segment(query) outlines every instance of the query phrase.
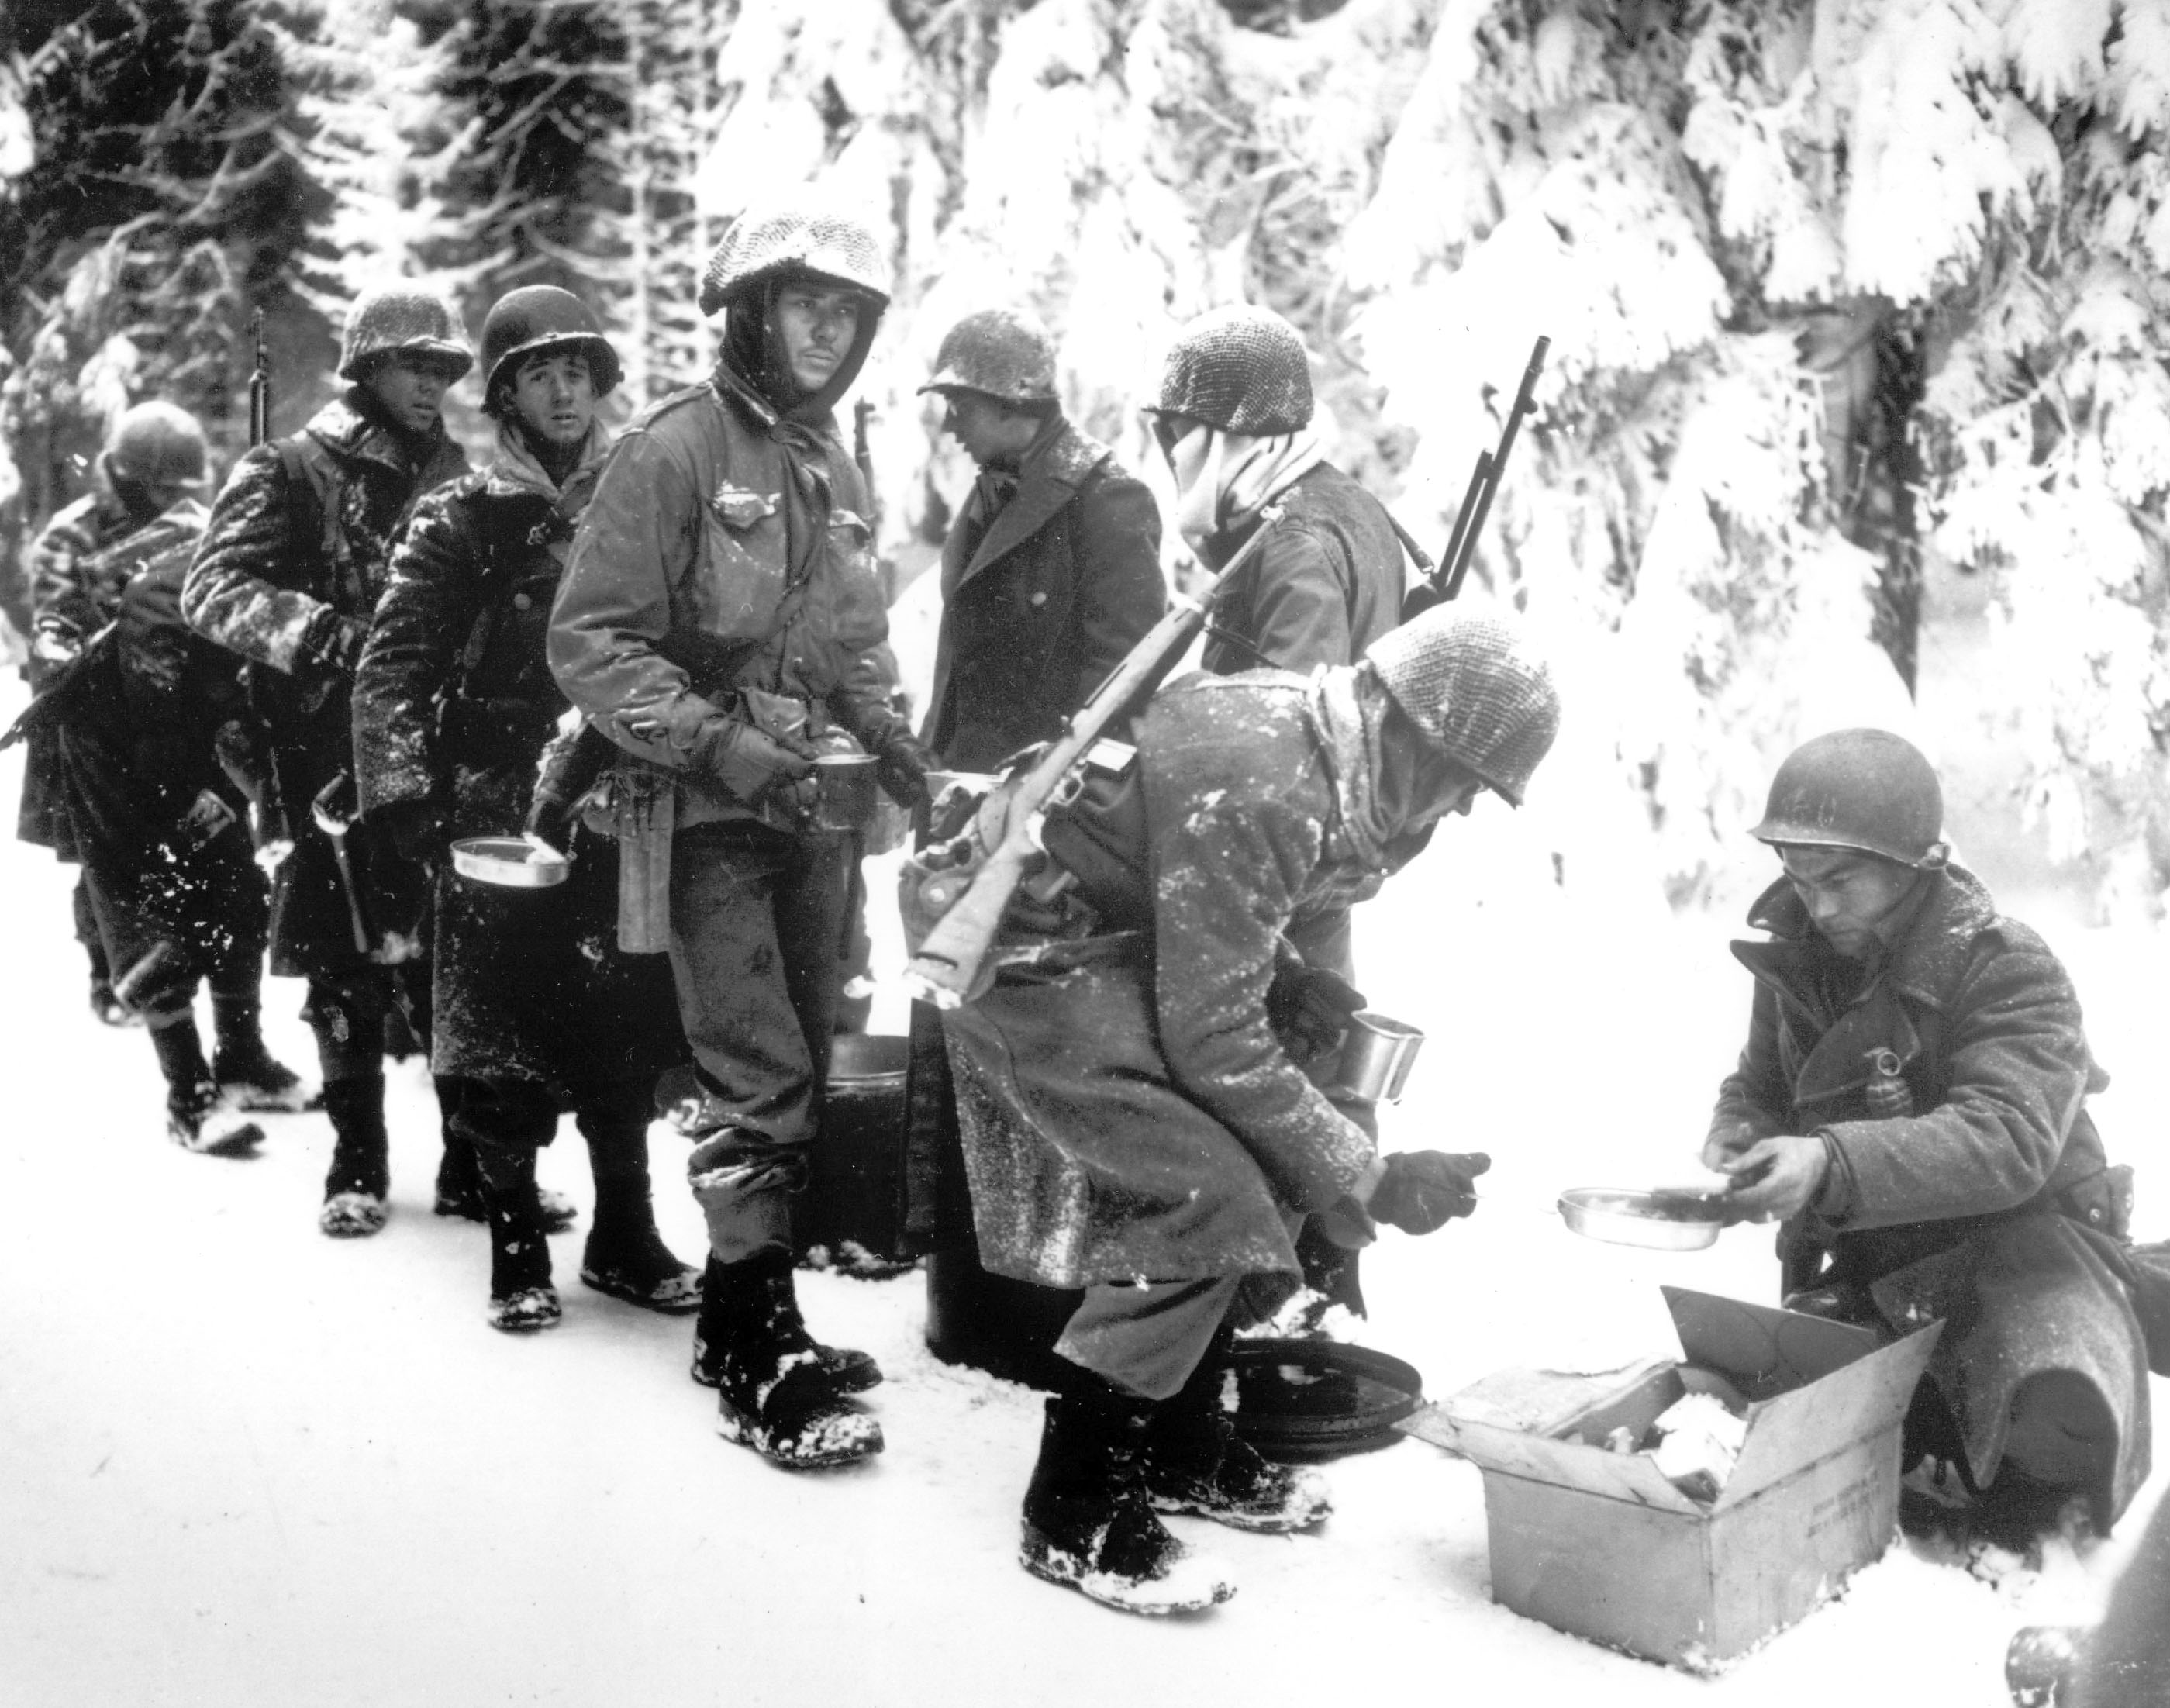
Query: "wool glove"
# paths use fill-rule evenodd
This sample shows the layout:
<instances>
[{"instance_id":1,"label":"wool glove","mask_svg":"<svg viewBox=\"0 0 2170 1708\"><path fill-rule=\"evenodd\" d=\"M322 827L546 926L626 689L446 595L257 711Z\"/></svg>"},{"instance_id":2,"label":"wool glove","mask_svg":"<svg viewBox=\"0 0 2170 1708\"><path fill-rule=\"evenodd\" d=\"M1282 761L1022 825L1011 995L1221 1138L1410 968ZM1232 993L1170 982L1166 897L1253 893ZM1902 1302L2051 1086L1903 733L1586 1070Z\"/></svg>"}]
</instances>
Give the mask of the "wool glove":
<instances>
[{"instance_id":1,"label":"wool glove","mask_svg":"<svg viewBox=\"0 0 2170 1708\"><path fill-rule=\"evenodd\" d=\"M894 802L910 811L931 805L931 792L927 779L933 761L925 747L901 723L874 750L877 758L876 781Z\"/></svg>"},{"instance_id":2,"label":"wool glove","mask_svg":"<svg viewBox=\"0 0 2170 1708\"><path fill-rule=\"evenodd\" d=\"M692 768L715 778L733 797L749 806L758 806L770 794L804 779L810 784L814 767L811 755L802 742L788 742L742 720L720 715L702 724L688 750Z\"/></svg>"},{"instance_id":3,"label":"wool glove","mask_svg":"<svg viewBox=\"0 0 2170 1708\"><path fill-rule=\"evenodd\" d=\"M1414 1235L1435 1232L1450 1220L1472 1214L1478 1202L1473 1188L1475 1178L1490 1169L1490 1158L1483 1153L1457 1154L1429 1150L1391 1154L1384 1158L1384 1173L1366 1206L1370 1216Z\"/></svg>"},{"instance_id":4,"label":"wool glove","mask_svg":"<svg viewBox=\"0 0 2170 1708\"><path fill-rule=\"evenodd\" d=\"M1280 959L1265 1000L1269 1025L1300 1065L1339 1047L1353 1014L1366 1006L1366 997L1329 969L1304 965L1300 960Z\"/></svg>"}]
</instances>

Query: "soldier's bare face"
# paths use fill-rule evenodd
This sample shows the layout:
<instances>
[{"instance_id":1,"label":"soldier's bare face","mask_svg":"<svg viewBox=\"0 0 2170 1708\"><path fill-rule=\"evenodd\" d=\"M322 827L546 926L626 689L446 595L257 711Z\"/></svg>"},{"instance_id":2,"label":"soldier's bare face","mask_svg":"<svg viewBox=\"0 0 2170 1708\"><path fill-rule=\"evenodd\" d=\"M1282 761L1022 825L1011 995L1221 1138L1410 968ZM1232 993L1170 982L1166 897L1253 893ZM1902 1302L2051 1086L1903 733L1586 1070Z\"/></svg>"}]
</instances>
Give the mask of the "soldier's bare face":
<instances>
[{"instance_id":1,"label":"soldier's bare face","mask_svg":"<svg viewBox=\"0 0 2170 1708\"><path fill-rule=\"evenodd\" d=\"M856 342L862 307L858 293L845 288L789 282L778 290L771 312L770 329L785 367L803 393L812 394L826 386Z\"/></svg>"},{"instance_id":2,"label":"soldier's bare face","mask_svg":"<svg viewBox=\"0 0 2170 1708\"><path fill-rule=\"evenodd\" d=\"M586 437L596 408L594 387L586 361L577 351L545 351L526 360L517 370L513 381L512 402L515 415L532 437L556 447L575 446Z\"/></svg>"},{"instance_id":3,"label":"soldier's bare face","mask_svg":"<svg viewBox=\"0 0 2170 1708\"><path fill-rule=\"evenodd\" d=\"M1001 401L986 394L961 388L944 391L945 410L942 426L978 463L1013 463L1036 438L1041 423L1036 417L1006 408Z\"/></svg>"},{"instance_id":4,"label":"soldier's bare face","mask_svg":"<svg viewBox=\"0 0 2170 1708\"><path fill-rule=\"evenodd\" d=\"M369 371L364 383L396 426L410 433L426 434L434 428L441 412L443 397L454 377L441 361L396 351L379 360Z\"/></svg>"},{"instance_id":5,"label":"soldier's bare face","mask_svg":"<svg viewBox=\"0 0 2170 1708\"><path fill-rule=\"evenodd\" d=\"M1885 939L1881 930L1911 891L1919 875L1913 869L1870 854L1849 850L1790 846L1780 849L1785 873L1818 932L1840 953L1857 961L1871 958Z\"/></svg>"}]
</instances>

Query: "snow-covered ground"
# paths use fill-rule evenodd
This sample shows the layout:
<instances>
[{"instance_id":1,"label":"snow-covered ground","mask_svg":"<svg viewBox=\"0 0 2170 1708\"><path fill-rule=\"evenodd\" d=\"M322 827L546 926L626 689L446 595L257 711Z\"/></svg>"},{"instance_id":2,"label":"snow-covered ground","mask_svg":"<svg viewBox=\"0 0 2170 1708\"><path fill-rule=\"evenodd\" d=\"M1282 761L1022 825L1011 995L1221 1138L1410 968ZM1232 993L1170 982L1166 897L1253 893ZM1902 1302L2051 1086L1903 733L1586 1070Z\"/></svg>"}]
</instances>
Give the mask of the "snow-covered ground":
<instances>
[{"instance_id":1,"label":"snow-covered ground","mask_svg":"<svg viewBox=\"0 0 2170 1708\"><path fill-rule=\"evenodd\" d=\"M1168 1624L1124 1618L1029 1578L1015 1565L1016 1506L1037 1442L1037 1396L927 1357L920 1282L805 1277L803 1296L817 1332L874 1352L890 1378L870 1398L890 1444L879 1461L842 1474L794 1477L715 1438L713 1397L686 1379L688 1324L632 1312L578 1286L579 1229L553 1242L568 1313L557 1332L513 1340L485 1327L486 1246L480 1229L429 1214L435 1115L419 1063L393 1074L394 1215L377 1240L328 1241L313 1220L330 1138L322 1116L275 1116L257 1159L198 1159L163 1141L152 1057L140 1033L98 1028L85 1011L61 867L11 840L0 844L13 971L2 995L9 1100L0 1173L0 1702L11 1708L158 1705L777 1704L1271 1704L1337 1700L1727 1705L2002 1705L2002 1654L2018 1625L2088 1616L2163 1486L2159 1474L2117 1537L1990 1584L1900 1545L1820 1612L1713 1681L1619 1657L1507 1614L1489 1602L1483 1491L1474 1468L1414 1440L1332 1467L1339 1510L1320 1534L1259 1539L1176 1521L1233 1561L1242 1593L1209 1617ZM1479 1215L1422 1242L1392 1234L1366 1259L1374 1315L1361 1337L1416 1363L1437 1397L1506 1364L1645 1340L1663 1282L1764 1299L1773 1281L1766 1229L1730 1229L1709 1253L1663 1258L1575 1240L1548 1210L1558 1187L1688 1177L1713 1084L1737 1047L1747 983L1723 950L1728 924L1564 896L1512 817L1489 800L1360 917L1359 956L1373 1001L1432 1034L1406 1102L1387 1112L1387 1143L1488 1149L1497 1159ZM2109 1143L2141 1168L2142 1232L2169 1234L2170 1173L2157 1137L2169 1100L2163 941L2084 931L2050 918L2118 1085L2098 1104ZM653 1143L665 1228L682 1254L701 1249L676 1141L658 1128ZM309 1060L296 984L268 987L274 1042L290 1062ZM569 1127L543 1177L587 1203L585 1159ZM20 760L0 763L0 801L14 800Z\"/></svg>"}]
</instances>

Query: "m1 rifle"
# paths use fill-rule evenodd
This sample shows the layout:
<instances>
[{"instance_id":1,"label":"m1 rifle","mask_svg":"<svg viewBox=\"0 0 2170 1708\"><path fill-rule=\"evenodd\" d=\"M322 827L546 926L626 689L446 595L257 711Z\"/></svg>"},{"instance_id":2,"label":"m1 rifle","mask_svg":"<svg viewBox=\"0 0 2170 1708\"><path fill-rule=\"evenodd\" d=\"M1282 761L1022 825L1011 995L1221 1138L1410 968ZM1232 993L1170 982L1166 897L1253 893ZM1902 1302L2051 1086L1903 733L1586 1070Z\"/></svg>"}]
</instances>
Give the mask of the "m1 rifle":
<instances>
[{"instance_id":1,"label":"m1 rifle","mask_svg":"<svg viewBox=\"0 0 2170 1708\"><path fill-rule=\"evenodd\" d=\"M1038 827L1047 809L1075 794L1093 748L1110 725L1146 696L1189 646L1207 622L1208 604L1178 593L1167 613L1070 718L1062 736L1014 766L988 793L972 819L955 837L922 853L905 868L906 920L933 919L903 975L909 996L945 1010L956 1009L979 993L982 969L1010 901L1042 854ZM1270 504L1261 510L1259 527L1220 572L1217 583L1224 585L1256 554L1284 512Z\"/></svg>"},{"instance_id":2,"label":"m1 rifle","mask_svg":"<svg viewBox=\"0 0 2170 1708\"><path fill-rule=\"evenodd\" d=\"M220 758L228 774L248 797L253 810L252 833L259 862L268 870L276 866L291 849L294 832L281 795L266 725L253 710L248 715L252 728L238 731L221 746ZM270 442L274 384L265 344L264 310L259 307L252 312L253 367L249 383L249 446L253 450ZM258 667L243 666L244 684Z\"/></svg>"},{"instance_id":3,"label":"m1 rifle","mask_svg":"<svg viewBox=\"0 0 2170 1708\"><path fill-rule=\"evenodd\" d=\"M1457 596L1524 416L1535 411L1534 390L1548 352L1549 337L1538 336L1495 450L1479 452L1440 565L1435 569L1429 565L1404 597L1400 618L1405 623L1440 603L1450 602Z\"/></svg>"}]
</instances>

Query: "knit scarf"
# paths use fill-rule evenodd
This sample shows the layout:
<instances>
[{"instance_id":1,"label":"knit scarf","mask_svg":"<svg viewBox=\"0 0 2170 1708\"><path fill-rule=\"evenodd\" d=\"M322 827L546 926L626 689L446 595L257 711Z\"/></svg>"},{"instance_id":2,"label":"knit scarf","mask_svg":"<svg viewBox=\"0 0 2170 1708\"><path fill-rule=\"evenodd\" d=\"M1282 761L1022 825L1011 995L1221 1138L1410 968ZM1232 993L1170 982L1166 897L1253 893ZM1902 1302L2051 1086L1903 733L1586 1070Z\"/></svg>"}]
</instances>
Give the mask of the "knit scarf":
<instances>
[{"instance_id":1,"label":"knit scarf","mask_svg":"<svg viewBox=\"0 0 2170 1708\"><path fill-rule=\"evenodd\" d=\"M611 435L600 419L592 420L578 460L562 485L552 479L522 430L509 418L498 423L494 456L489 474L489 487L494 493L531 492L554 501L563 514L574 515L584 507L612 443Z\"/></svg>"},{"instance_id":2,"label":"knit scarf","mask_svg":"<svg viewBox=\"0 0 2170 1708\"><path fill-rule=\"evenodd\" d=\"M1173 446L1170 456L1178 494L1177 522L1180 533L1196 551L1224 530L1242 525L1325 457L1324 447L1314 428L1307 426L1291 433L1263 437L1231 433L1202 422Z\"/></svg>"},{"instance_id":3,"label":"knit scarf","mask_svg":"<svg viewBox=\"0 0 2170 1708\"><path fill-rule=\"evenodd\" d=\"M1316 668L1307 683L1307 708L1329 774L1342 837L1352 858L1371 871L1392 872L1407 864L1429 841L1430 826L1410 834L1410 820L1438 799L1440 761L1418 739L1386 740L1385 736L1393 701L1368 660L1350 667Z\"/></svg>"}]
</instances>

